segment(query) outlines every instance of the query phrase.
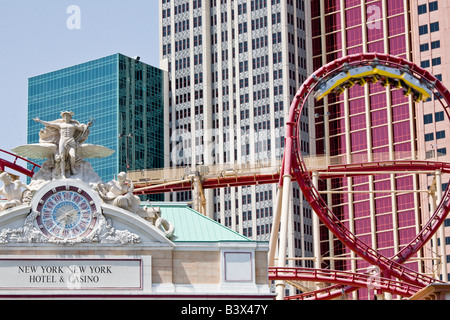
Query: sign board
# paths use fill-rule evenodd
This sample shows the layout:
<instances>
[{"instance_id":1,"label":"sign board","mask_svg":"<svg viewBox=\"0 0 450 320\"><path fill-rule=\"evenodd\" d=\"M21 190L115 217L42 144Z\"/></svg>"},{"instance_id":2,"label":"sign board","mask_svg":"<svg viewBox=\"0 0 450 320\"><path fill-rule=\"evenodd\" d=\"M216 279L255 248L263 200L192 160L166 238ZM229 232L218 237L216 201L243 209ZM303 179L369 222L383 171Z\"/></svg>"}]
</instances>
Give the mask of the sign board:
<instances>
[{"instance_id":1,"label":"sign board","mask_svg":"<svg viewBox=\"0 0 450 320\"><path fill-rule=\"evenodd\" d=\"M0 290L43 290L47 289L58 290L144 290L145 282L150 283L151 289L151 272L150 257L130 257L125 258L121 256L116 258L40 258L35 257L31 258L17 258L9 256L10 257L0 257Z\"/></svg>"}]
</instances>

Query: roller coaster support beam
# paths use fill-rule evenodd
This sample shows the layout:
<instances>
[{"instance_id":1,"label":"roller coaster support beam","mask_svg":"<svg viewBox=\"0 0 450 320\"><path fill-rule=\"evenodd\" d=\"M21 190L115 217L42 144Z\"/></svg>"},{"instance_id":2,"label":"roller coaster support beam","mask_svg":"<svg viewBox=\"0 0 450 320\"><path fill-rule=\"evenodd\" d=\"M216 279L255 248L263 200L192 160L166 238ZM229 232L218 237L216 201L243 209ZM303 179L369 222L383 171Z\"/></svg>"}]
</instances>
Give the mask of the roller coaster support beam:
<instances>
[{"instance_id":1,"label":"roller coaster support beam","mask_svg":"<svg viewBox=\"0 0 450 320\"><path fill-rule=\"evenodd\" d=\"M280 241L278 255L278 262L277 260L278 267L286 267L286 263L287 237L289 221L289 208L290 200L292 175L284 175L283 180L281 216ZM285 286L284 281L278 281L276 284L277 300L284 300L285 296Z\"/></svg>"},{"instance_id":2,"label":"roller coaster support beam","mask_svg":"<svg viewBox=\"0 0 450 320\"><path fill-rule=\"evenodd\" d=\"M322 261L322 259L320 247L320 220L317 214L313 214L313 234L314 244L313 242L314 248L313 248L315 259L314 263L316 269L321 269ZM317 171L313 171L312 174L312 181L314 186L318 189L319 189L319 174ZM317 289L321 289L321 286L318 286Z\"/></svg>"},{"instance_id":3,"label":"roller coaster support beam","mask_svg":"<svg viewBox=\"0 0 450 320\"><path fill-rule=\"evenodd\" d=\"M441 251L440 253L441 257L441 266L442 270L441 271L442 279L444 282L448 282L447 264L446 257L446 251L445 234L444 225L441 225L439 229L439 234L441 245L440 247ZM436 203L440 203L442 199L443 195L442 184L442 175L440 170L436 170L435 176L436 178Z\"/></svg>"},{"instance_id":4,"label":"roller coaster support beam","mask_svg":"<svg viewBox=\"0 0 450 320\"><path fill-rule=\"evenodd\" d=\"M277 194L276 203L272 227L272 231L270 235L268 262L269 267L274 267L275 265L275 256L278 240L278 232L280 225L282 202L283 189L282 185L279 185Z\"/></svg>"},{"instance_id":5,"label":"roller coaster support beam","mask_svg":"<svg viewBox=\"0 0 450 320\"><path fill-rule=\"evenodd\" d=\"M290 202L292 178L291 172L292 172L292 161L291 157L285 157L281 174L280 182L282 186L281 216L280 221L280 235L277 266L282 268L286 267L286 255L288 235L289 217ZM286 135L285 154L289 154L293 151L289 149L293 146L292 140L295 139L293 134L294 132L294 127L295 123L291 122L287 122L286 131ZM277 281L276 284L277 300L284 300L285 296L285 285L284 281ZM272 231L277 232L277 229Z\"/></svg>"}]
</instances>

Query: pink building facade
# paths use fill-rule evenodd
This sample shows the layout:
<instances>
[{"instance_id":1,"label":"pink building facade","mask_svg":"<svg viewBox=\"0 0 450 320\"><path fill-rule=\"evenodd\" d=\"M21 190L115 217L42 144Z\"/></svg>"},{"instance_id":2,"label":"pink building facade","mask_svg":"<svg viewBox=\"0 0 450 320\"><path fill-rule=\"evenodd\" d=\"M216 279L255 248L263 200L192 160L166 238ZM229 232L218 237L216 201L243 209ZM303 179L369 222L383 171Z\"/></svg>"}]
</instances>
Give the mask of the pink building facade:
<instances>
[{"instance_id":1,"label":"pink building facade","mask_svg":"<svg viewBox=\"0 0 450 320\"><path fill-rule=\"evenodd\" d=\"M396 160L411 160L424 159L444 161L447 153L448 121L438 102L414 102L411 96L405 96L401 89L376 84L356 85L339 95L331 94L315 104L316 155L325 155L327 164L339 164ZM387 53L410 60L425 68L428 62L433 74L441 74L444 84L448 83L446 69L445 52L449 52L447 42L442 34L448 23L448 4L441 1L409 0L312 0L311 5L311 29L313 69L316 70L325 64L343 56L360 53L373 52ZM387 257L392 257L417 234L433 209L428 191L435 174L387 173L324 180L320 181L320 191L333 211L357 237ZM322 227L320 234L322 268L327 268L363 272L372 266L358 258ZM442 277L443 268L436 269L439 261L429 259L442 257L444 250L437 254L438 247L430 245L404 264L413 270ZM372 299L375 292L364 288L353 294L356 299ZM445 239L436 239L441 245ZM419 10L424 10L428 12L419 14Z\"/></svg>"}]
</instances>

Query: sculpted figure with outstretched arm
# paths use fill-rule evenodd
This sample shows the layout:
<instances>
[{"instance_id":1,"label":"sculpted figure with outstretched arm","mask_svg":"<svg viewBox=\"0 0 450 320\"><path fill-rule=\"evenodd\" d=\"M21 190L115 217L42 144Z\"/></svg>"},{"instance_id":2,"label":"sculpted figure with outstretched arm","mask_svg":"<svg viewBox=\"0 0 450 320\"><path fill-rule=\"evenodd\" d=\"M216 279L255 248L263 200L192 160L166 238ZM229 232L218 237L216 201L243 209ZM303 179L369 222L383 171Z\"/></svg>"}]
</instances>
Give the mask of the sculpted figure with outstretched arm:
<instances>
[{"instance_id":1,"label":"sculpted figure with outstretched arm","mask_svg":"<svg viewBox=\"0 0 450 320\"><path fill-rule=\"evenodd\" d=\"M55 129L59 131L58 154L54 156L57 157L60 162L61 172L62 177L65 178L66 176L66 164L67 160L70 161L70 170L73 174L77 173L75 168L76 154L78 143L75 138L77 132L84 133L91 124L91 122L87 125L83 125L78 123L77 121L73 121L72 118L73 112L66 111L61 113L63 121L61 122L51 122L43 121L38 118L36 118L33 120L42 124L47 127Z\"/></svg>"}]
</instances>

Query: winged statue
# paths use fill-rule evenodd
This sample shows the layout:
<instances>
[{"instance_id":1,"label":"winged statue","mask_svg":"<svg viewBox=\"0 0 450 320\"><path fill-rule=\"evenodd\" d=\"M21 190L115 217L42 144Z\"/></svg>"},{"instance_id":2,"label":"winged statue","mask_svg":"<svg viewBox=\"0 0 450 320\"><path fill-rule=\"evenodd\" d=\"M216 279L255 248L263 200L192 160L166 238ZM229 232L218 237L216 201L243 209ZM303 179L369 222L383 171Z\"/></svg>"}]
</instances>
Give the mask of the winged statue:
<instances>
[{"instance_id":1,"label":"winged statue","mask_svg":"<svg viewBox=\"0 0 450 320\"><path fill-rule=\"evenodd\" d=\"M114 153L115 151L100 145L94 145L85 143L89 134L89 129L93 123L93 119L86 124L79 123L71 117L75 114L71 111L61 112L61 119L48 122L37 118L33 119L46 127L39 132L39 143L20 146L11 150L16 154L26 158L37 159L48 159L54 163L54 167L63 178L78 174L77 164L85 158L102 158L107 157Z\"/></svg>"}]
</instances>

